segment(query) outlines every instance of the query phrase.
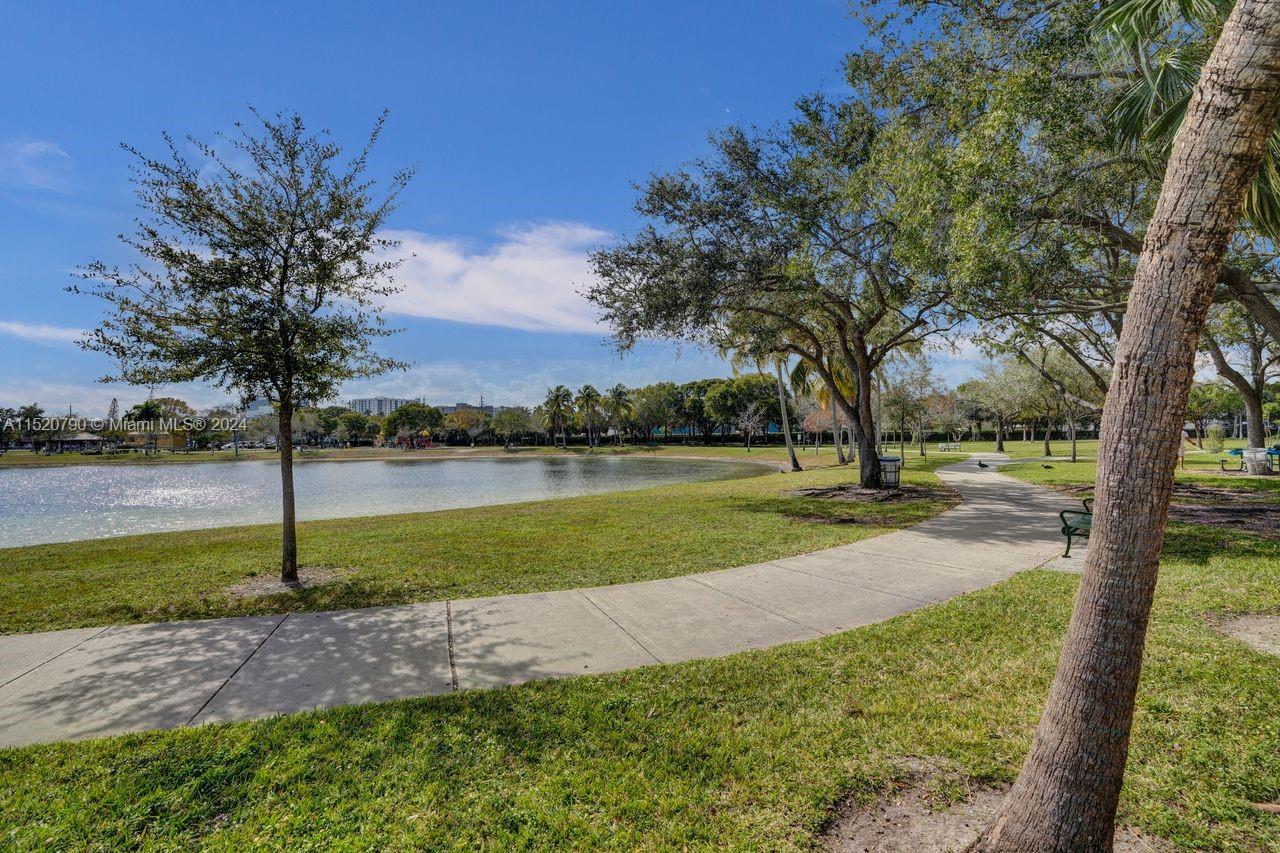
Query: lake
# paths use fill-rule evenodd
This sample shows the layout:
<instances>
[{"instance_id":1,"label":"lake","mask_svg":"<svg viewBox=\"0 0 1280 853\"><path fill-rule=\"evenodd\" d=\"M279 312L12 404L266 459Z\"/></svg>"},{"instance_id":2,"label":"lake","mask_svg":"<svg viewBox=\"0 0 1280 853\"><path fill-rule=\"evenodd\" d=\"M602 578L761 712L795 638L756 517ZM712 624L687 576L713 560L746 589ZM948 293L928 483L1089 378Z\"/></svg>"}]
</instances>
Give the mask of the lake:
<instances>
[{"instance_id":1,"label":"lake","mask_svg":"<svg viewBox=\"0 0 1280 853\"><path fill-rule=\"evenodd\" d=\"M0 469L0 547L7 547L173 530L278 522L281 518L279 465L271 460L240 462L92 465ZM299 520L418 512L594 494L703 480L750 477L768 470L748 463L632 457L479 457L463 459L320 462L310 461L294 466L297 513Z\"/></svg>"}]
</instances>

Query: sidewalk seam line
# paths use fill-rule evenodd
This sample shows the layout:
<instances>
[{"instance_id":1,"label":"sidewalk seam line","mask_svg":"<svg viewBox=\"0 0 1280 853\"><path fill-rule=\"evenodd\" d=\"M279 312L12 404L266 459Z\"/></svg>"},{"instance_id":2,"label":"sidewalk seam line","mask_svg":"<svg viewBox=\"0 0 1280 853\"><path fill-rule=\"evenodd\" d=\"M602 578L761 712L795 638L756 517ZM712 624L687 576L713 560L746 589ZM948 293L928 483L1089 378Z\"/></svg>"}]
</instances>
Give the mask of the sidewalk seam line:
<instances>
[{"instance_id":1,"label":"sidewalk seam line","mask_svg":"<svg viewBox=\"0 0 1280 853\"><path fill-rule=\"evenodd\" d=\"M236 668L190 717L184 725L190 726L194 721L212 702L242 669L258 652L274 634L290 617L293 613L286 613L272 628Z\"/></svg>"},{"instance_id":2,"label":"sidewalk seam line","mask_svg":"<svg viewBox=\"0 0 1280 853\"><path fill-rule=\"evenodd\" d=\"M708 589L715 591L753 607L781 618L807 630L815 631L821 636L826 636L828 632L806 624L755 602L700 580L693 576L689 576L691 580Z\"/></svg>"},{"instance_id":3,"label":"sidewalk seam line","mask_svg":"<svg viewBox=\"0 0 1280 853\"><path fill-rule=\"evenodd\" d=\"M769 563L785 570L808 576L842 584L860 590L878 593L914 602L923 605L929 605L937 603L900 592L894 591L864 583L857 583L814 573L775 563Z\"/></svg>"},{"instance_id":4,"label":"sidewalk seam line","mask_svg":"<svg viewBox=\"0 0 1280 853\"><path fill-rule=\"evenodd\" d=\"M621 631L647 654L660 664L665 662L646 646L620 623L597 602L589 596L582 589L578 589L577 592L616 626Z\"/></svg>"},{"instance_id":5,"label":"sidewalk seam line","mask_svg":"<svg viewBox=\"0 0 1280 853\"><path fill-rule=\"evenodd\" d=\"M447 649L449 664L452 690L456 693L459 689L459 679L456 664L452 612L450 599L445 601L446 609Z\"/></svg>"},{"instance_id":6,"label":"sidewalk seam line","mask_svg":"<svg viewBox=\"0 0 1280 853\"><path fill-rule=\"evenodd\" d=\"M4 687L33 672L38 669L81 646L85 643L100 636L114 626L109 625L102 628L97 632L90 636L83 639L64 650L0 684L0 688Z\"/></svg>"},{"instance_id":7,"label":"sidewalk seam line","mask_svg":"<svg viewBox=\"0 0 1280 853\"><path fill-rule=\"evenodd\" d=\"M902 561L918 563L922 565L970 573L1000 575L998 571L957 566L916 558L906 558L896 554L867 551L859 551L862 555L873 557L885 557ZM1029 569L1013 569L1014 572L1025 571Z\"/></svg>"}]
</instances>

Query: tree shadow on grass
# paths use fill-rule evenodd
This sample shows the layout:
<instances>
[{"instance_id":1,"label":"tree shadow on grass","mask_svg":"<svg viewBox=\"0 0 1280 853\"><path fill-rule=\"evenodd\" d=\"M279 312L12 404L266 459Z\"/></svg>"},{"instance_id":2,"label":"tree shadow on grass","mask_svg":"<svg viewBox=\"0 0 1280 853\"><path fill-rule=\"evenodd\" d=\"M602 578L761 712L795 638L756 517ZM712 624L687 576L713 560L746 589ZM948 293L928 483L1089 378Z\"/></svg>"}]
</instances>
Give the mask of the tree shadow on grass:
<instances>
[{"instance_id":1,"label":"tree shadow on grass","mask_svg":"<svg viewBox=\"0 0 1280 853\"><path fill-rule=\"evenodd\" d=\"M889 503L860 503L837 499L778 496L770 497L739 498L729 502L730 507L736 511L772 515L792 522L831 524L852 524L879 526L908 526L933 517L957 504L959 500L932 499L906 500Z\"/></svg>"},{"instance_id":2,"label":"tree shadow on grass","mask_svg":"<svg viewBox=\"0 0 1280 853\"><path fill-rule=\"evenodd\" d=\"M1227 556L1236 559L1280 559L1280 544L1246 532L1228 527L1172 522L1166 526L1162 557L1202 565L1208 564L1213 558Z\"/></svg>"}]
</instances>

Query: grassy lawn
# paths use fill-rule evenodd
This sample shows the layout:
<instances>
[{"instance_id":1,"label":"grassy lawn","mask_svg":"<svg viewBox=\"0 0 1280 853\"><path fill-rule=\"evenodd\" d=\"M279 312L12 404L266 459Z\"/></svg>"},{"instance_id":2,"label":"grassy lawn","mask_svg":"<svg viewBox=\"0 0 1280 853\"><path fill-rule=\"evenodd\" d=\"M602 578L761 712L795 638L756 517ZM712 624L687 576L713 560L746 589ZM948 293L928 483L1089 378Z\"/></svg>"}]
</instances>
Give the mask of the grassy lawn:
<instances>
[{"instance_id":1,"label":"grassy lawn","mask_svg":"<svg viewBox=\"0 0 1280 853\"><path fill-rule=\"evenodd\" d=\"M849 482L857 473L847 467L538 502L437 512L299 523L299 553L302 566L350 570L340 580L293 595L247 599L228 596L224 589L251 576L278 572L279 526L265 525L143 535L0 550L0 632L19 632L68 627L378 605L609 584L673 576L752 563L847 543L920 521L948 507L947 500L872 505L782 495L791 488ZM912 462L903 482L938 484L931 470L949 459ZM853 519L845 524L815 523L814 516ZM805 460L825 464L832 460L826 455Z\"/></svg>"},{"instance_id":2,"label":"grassy lawn","mask_svg":"<svg viewBox=\"0 0 1280 853\"><path fill-rule=\"evenodd\" d=\"M808 849L834 803L848 790L869 799L902 775L897 763L905 756L935 757L980 781L1008 781L1016 773L1038 717L1078 581L1071 575L1037 571L955 600L842 635L709 661L248 722L0 752L0 821L11 849L142 847L156 849L366 848L505 849L562 847ZM1280 611L1280 544L1184 525L1171 530L1157 594L1120 821L1190 849L1274 850L1280 843L1280 817L1259 812L1248 803L1280 800L1280 696L1275 661L1211 630L1205 614Z\"/></svg>"},{"instance_id":3,"label":"grassy lawn","mask_svg":"<svg viewBox=\"0 0 1280 853\"><path fill-rule=\"evenodd\" d=\"M1013 459L1039 459L1044 456L1043 439L1035 441L1007 440L1003 451ZM959 443L963 451L942 454L937 451L938 442L935 438L926 444L927 455L963 456L970 453L995 452L995 441L963 441ZM1196 459L1201 464L1217 469L1219 459L1231 458L1225 453L1211 453L1188 448L1187 463L1190 467ZM1077 458L1096 459L1098 441L1094 439L1081 439L1077 441ZM1057 458L1066 458L1070 456L1071 445L1069 440L1059 438L1055 432L1055 438L1050 442L1051 456ZM1226 450L1245 446L1245 441L1241 439L1227 439L1224 446ZM918 446L907 443L906 454L908 459L918 458ZM885 447L887 452L897 452L898 445L894 443Z\"/></svg>"},{"instance_id":4,"label":"grassy lawn","mask_svg":"<svg viewBox=\"0 0 1280 853\"><path fill-rule=\"evenodd\" d=\"M1180 468L1175 471L1175 481L1253 491L1280 502L1280 477L1255 477L1224 474L1219 469L1216 456L1211 459L1198 458L1188 455L1185 470ZM1045 468L1043 463L1018 463L1002 466L1001 472L1025 481L1052 487L1068 487L1092 484L1096 481L1097 463L1093 461L1084 461L1072 463L1054 461L1049 468Z\"/></svg>"}]
</instances>

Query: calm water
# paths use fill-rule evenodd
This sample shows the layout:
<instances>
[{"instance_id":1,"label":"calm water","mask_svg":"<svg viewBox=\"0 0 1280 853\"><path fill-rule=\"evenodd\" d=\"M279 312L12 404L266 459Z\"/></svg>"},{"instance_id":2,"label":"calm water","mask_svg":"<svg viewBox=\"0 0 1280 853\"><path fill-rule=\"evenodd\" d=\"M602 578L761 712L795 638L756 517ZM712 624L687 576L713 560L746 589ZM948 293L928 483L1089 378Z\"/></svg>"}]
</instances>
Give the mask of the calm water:
<instances>
[{"instance_id":1,"label":"calm water","mask_svg":"<svg viewBox=\"0 0 1280 853\"><path fill-rule=\"evenodd\" d=\"M280 521L280 484L278 463L248 461L243 462L148 465L79 466L0 469L0 547L14 546L161 531ZM575 458L485 458L425 461L308 462L294 467L298 518L315 519L425 511L582 495L700 480L746 477L766 472L762 467L742 463L626 457L583 457Z\"/></svg>"}]
</instances>

